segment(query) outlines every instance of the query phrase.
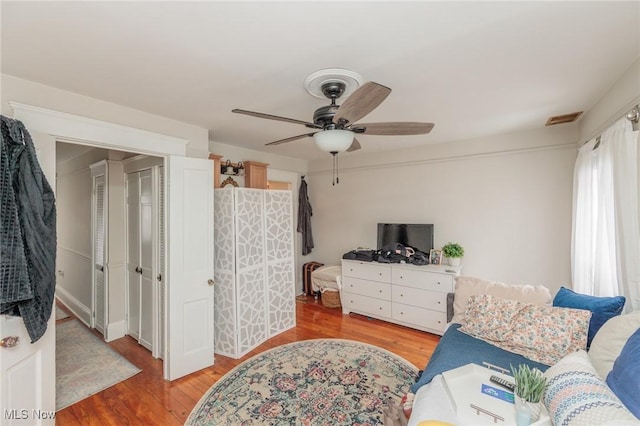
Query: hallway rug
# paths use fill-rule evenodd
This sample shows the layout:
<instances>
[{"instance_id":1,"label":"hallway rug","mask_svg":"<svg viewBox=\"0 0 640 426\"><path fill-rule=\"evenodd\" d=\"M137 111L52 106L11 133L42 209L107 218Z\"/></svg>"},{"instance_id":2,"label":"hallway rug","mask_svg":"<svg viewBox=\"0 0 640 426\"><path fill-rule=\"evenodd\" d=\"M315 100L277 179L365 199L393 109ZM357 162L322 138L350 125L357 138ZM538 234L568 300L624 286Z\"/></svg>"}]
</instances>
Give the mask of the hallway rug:
<instances>
[{"instance_id":1,"label":"hallway rug","mask_svg":"<svg viewBox=\"0 0 640 426\"><path fill-rule=\"evenodd\" d=\"M56 320L60 320L71 317L70 316L70 315L66 313L63 309L59 308L56 304L55 309L55 318Z\"/></svg>"},{"instance_id":2,"label":"hallway rug","mask_svg":"<svg viewBox=\"0 0 640 426\"><path fill-rule=\"evenodd\" d=\"M334 339L314 339L287 344L256 355L234 368L213 385L195 406L185 425L238 425L242 424L281 425L346 425L359 424L382 425L389 400L399 401L415 380L417 369L403 358L376 346L348 340Z\"/></svg>"},{"instance_id":3,"label":"hallway rug","mask_svg":"<svg viewBox=\"0 0 640 426\"><path fill-rule=\"evenodd\" d=\"M85 326L75 319L56 325L56 411L60 410L137 374L140 370L112 349L102 340L96 336Z\"/></svg>"}]
</instances>

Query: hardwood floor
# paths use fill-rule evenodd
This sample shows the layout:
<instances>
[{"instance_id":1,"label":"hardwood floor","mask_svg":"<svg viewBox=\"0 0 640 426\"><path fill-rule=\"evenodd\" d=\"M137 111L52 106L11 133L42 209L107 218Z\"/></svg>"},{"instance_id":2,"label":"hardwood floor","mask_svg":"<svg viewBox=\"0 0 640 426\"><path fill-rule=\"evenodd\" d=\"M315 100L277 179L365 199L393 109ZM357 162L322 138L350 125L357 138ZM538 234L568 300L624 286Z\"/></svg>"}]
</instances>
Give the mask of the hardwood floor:
<instances>
[{"instance_id":1,"label":"hardwood floor","mask_svg":"<svg viewBox=\"0 0 640 426\"><path fill-rule=\"evenodd\" d=\"M439 336L396 325L354 314L342 315L341 310L326 308L317 300L307 296L306 302L297 302L297 326L269 340L241 359L234 359L217 355L213 366L171 382L162 379L162 361L153 359L149 352L128 336L109 343L111 347L144 371L133 377L58 412L56 418L57 425L183 425L192 409L208 389L227 372L245 360L265 350L284 344L302 340L321 338L339 338L360 341L384 348L406 359L419 369L423 369L439 340Z\"/></svg>"}]
</instances>

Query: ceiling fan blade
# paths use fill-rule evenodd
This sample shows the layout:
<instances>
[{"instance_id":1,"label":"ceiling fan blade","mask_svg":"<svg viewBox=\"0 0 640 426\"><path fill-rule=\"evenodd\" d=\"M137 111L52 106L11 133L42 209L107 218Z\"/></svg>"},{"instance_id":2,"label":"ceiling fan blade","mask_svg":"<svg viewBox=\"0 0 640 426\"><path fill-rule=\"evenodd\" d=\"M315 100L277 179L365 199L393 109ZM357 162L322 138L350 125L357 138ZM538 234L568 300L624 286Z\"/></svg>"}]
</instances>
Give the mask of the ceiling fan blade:
<instances>
[{"instance_id":1,"label":"ceiling fan blade","mask_svg":"<svg viewBox=\"0 0 640 426\"><path fill-rule=\"evenodd\" d=\"M361 149L361 146L359 142L355 137L350 147L345 151L350 152L352 152Z\"/></svg>"},{"instance_id":2,"label":"ceiling fan blade","mask_svg":"<svg viewBox=\"0 0 640 426\"><path fill-rule=\"evenodd\" d=\"M299 120L267 114L239 109L233 109L231 112L241 114L267 119L288 122L296 124L300 124L310 128L323 128L313 123L312 123Z\"/></svg>"},{"instance_id":3,"label":"ceiling fan blade","mask_svg":"<svg viewBox=\"0 0 640 426\"><path fill-rule=\"evenodd\" d=\"M317 132L313 132L313 133L304 134L278 140L265 144L267 146L273 145L277 145L293 141L307 137L311 137Z\"/></svg>"},{"instance_id":4,"label":"ceiling fan blade","mask_svg":"<svg viewBox=\"0 0 640 426\"><path fill-rule=\"evenodd\" d=\"M354 123L368 114L381 104L391 92L391 89L387 87L374 82L367 82L352 93L338 109L333 119L334 124L339 124L341 119L349 123Z\"/></svg>"},{"instance_id":5,"label":"ceiling fan blade","mask_svg":"<svg viewBox=\"0 0 640 426\"><path fill-rule=\"evenodd\" d=\"M388 122L386 123L358 123L353 127L361 128L365 128L363 134L374 135L411 135L426 134L430 132L434 126L434 123L407 122Z\"/></svg>"}]
</instances>

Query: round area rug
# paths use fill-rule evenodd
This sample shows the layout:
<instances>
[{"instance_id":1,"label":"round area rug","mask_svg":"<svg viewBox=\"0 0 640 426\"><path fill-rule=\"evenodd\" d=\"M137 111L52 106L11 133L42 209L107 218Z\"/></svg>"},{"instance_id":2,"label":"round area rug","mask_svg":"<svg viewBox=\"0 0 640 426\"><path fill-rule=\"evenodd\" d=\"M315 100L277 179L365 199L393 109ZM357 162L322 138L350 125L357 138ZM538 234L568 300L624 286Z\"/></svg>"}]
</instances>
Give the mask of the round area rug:
<instances>
[{"instance_id":1,"label":"round area rug","mask_svg":"<svg viewBox=\"0 0 640 426\"><path fill-rule=\"evenodd\" d=\"M383 411L389 398L399 401L415 380L417 369L403 358L376 346L348 340L334 339L316 339L292 343L275 348L257 355L237 366L220 379L200 400L187 419L186 425L373 425L383 424Z\"/></svg>"}]
</instances>

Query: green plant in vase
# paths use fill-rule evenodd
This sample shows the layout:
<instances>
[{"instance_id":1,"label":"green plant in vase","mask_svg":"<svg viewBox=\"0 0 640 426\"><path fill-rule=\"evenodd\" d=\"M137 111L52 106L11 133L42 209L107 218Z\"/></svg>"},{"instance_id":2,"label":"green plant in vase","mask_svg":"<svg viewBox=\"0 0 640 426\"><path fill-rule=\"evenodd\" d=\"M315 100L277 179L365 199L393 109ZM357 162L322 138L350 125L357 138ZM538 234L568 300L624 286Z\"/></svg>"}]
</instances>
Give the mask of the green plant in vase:
<instances>
[{"instance_id":1,"label":"green plant in vase","mask_svg":"<svg viewBox=\"0 0 640 426\"><path fill-rule=\"evenodd\" d=\"M460 260L464 255L464 248L460 244L456 243L449 242L443 246L442 249L443 254L448 260L449 265L456 266L460 264Z\"/></svg>"},{"instance_id":2,"label":"green plant in vase","mask_svg":"<svg viewBox=\"0 0 640 426\"><path fill-rule=\"evenodd\" d=\"M516 420L518 426L527 425L539 419L541 409L540 405L547 385L546 378L541 371L535 368L531 369L527 364L520 364L516 369L511 365L512 372L515 382L515 392Z\"/></svg>"}]
</instances>

